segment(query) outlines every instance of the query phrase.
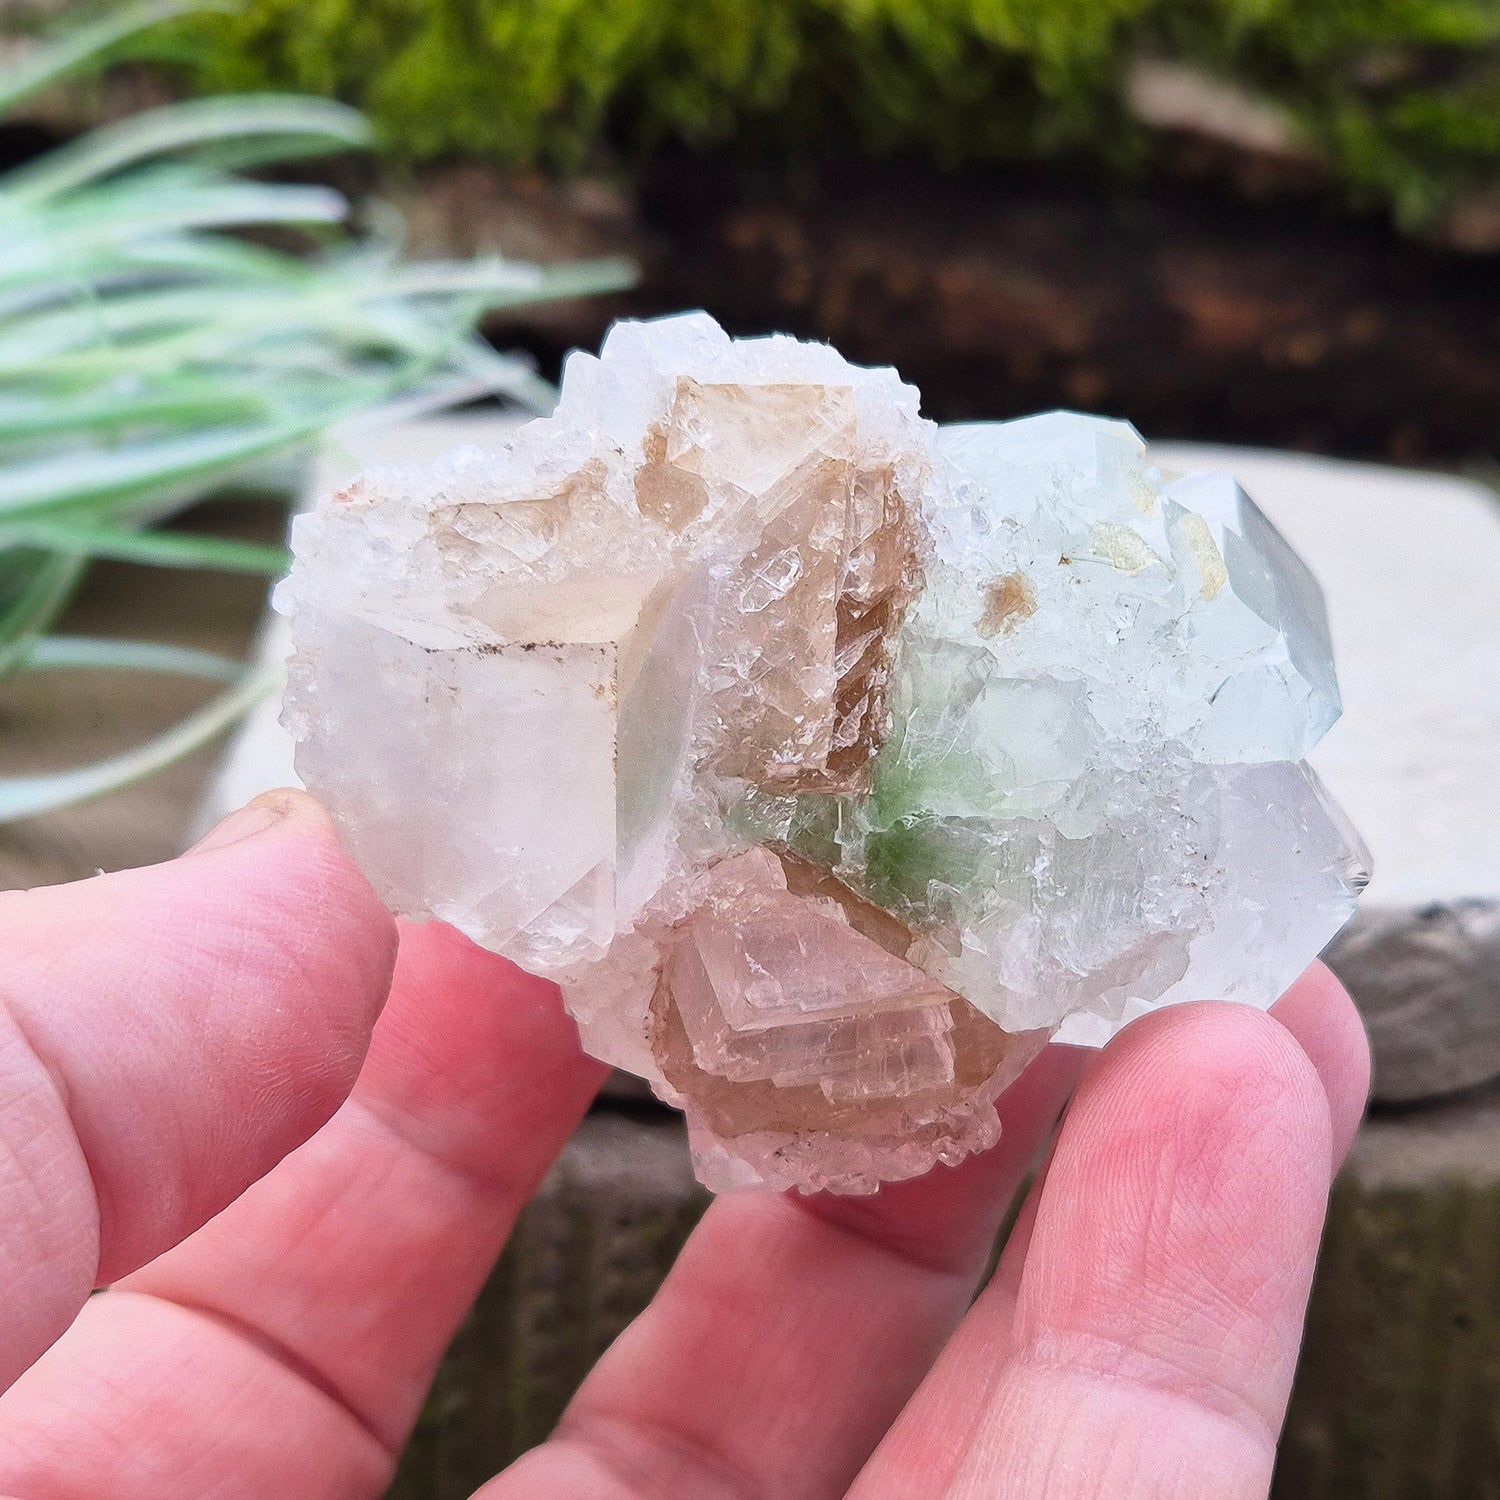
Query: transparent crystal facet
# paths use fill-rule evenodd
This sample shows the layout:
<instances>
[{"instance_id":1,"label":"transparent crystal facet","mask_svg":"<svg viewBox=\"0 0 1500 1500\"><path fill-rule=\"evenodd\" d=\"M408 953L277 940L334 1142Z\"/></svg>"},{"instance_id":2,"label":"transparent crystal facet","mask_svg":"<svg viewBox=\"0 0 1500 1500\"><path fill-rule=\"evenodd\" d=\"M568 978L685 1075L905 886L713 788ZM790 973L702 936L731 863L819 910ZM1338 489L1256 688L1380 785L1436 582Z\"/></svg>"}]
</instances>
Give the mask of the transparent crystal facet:
<instances>
[{"instance_id":1,"label":"transparent crystal facet","mask_svg":"<svg viewBox=\"0 0 1500 1500\"><path fill-rule=\"evenodd\" d=\"M570 358L557 411L492 455L468 449L431 468L371 472L295 523L293 574L277 593L297 642L286 711L305 781L327 801L355 857L396 910L450 921L477 941L557 980L592 1053L641 1075L686 1113L700 1175L713 1188L761 1185L865 1191L994 1143L996 1097L1050 1038L1098 1045L1139 1013L1190 998L1271 1003L1346 919L1363 880L1360 844L1301 759L1339 713L1322 597L1309 572L1230 478L1161 473L1127 424L1066 413L936 430L892 371L854 368L830 349L781 338L735 341L698 314L613 328L600 355Z\"/></svg>"}]
</instances>

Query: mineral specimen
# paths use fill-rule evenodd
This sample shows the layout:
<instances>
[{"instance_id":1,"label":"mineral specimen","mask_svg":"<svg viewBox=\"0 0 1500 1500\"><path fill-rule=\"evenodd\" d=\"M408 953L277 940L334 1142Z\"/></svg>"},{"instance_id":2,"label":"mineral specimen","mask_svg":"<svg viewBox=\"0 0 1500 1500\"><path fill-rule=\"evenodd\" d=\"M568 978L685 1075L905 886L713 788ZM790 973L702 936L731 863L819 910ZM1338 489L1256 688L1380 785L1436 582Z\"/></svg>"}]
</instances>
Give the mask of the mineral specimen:
<instances>
[{"instance_id":1,"label":"mineral specimen","mask_svg":"<svg viewBox=\"0 0 1500 1500\"><path fill-rule=\"evenodd\" d=\"M591 1053L641 1076L687 1115L699 1175L713 1189L751 1185L863 1192L993 1144L996 1098L1049 1038L1096 1045L1148 1008L1201 997L1269 1004L1343 923L1363 882L1361 846L1302 759L1339 712L1321 595L1305 568L1230 478L1163 474L1126 424L1067 413L937 430L893 371L854 368L828 348L780 338L734 341L703 314L614 327L599 356L570 359L555 416L526 425L500 453L462 450L437 467L370 472L295 523L295 569L276 595L296 640L286 711L305 782L327 801L354 856L397 911L442 920L559 984Z\"/></svg>"}]
</instances>

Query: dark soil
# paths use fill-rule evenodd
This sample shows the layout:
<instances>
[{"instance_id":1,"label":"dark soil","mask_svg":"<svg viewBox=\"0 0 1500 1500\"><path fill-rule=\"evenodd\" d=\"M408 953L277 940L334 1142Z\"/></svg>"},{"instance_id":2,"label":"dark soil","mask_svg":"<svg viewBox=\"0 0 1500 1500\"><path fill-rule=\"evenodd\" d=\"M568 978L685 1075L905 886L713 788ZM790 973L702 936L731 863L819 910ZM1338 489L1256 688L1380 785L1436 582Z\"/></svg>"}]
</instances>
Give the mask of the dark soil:
<instances>
[{"instance_id":1,"label":"dark soil","mask_svg":"<svg viewBox=\"0 0 1500 1500\"><path fill-rule=\"evenodd\" d=\"M1154 437L1248 442L1410 462L1466 462L1500 448L1500 256L1467 256L1404 239L1378 221L1350 219L1311 196L1287 195L1256 203L1214 185L1172 182L1129 193L1052 172L1002 171L943 174L921 164L852 162L771 173L727 161L675 154L645 166L629 198L630 235L646 273L636 293L494 328L496 337L525 344L551 372L569 344L595 345L610 317L704 306L736 334L779 330L831 340L852 359L893 364L922 389L929 413L940 420L1007 416L1061 405L1124 415Z\"/></svg>"}]
</instances>

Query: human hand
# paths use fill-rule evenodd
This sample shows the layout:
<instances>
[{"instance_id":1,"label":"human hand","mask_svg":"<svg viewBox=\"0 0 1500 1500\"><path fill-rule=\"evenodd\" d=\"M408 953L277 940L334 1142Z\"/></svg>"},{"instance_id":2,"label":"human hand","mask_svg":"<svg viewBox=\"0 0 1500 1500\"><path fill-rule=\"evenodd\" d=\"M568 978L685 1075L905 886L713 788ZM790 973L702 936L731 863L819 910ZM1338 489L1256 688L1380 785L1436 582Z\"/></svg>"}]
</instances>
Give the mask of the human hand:
<instances>
[{"instance_id":1,"label":"human hand","mask_svg":"<svg viewBox=\"0 0 1500 1500\"><path fill-rule=\"evenodd\" d=\"M277 792L171 864L0 899L0 1388L0 1494L28 1500L346 1500L381 1494L445 1347L531 1193L587 1106L605 1071L582 1054L553 989L438 925L396 930L307 797ZM1331 1176L1352 1138L1368 1085L1368 1058L1358 1018L1334 979L1315 966L1268 1016L1239 1006L1191 1005L1143 1019L1090 1061L991 1285L969 1306L999 1222L1074 1083L1079 1054L1053 1047L1000 1102L1006 1134L995 1151L865 1199L735 1194L713 1204L655 1301L598 1364L552 1439L482 1489L483 1500L918 1500L980 1496L1048 1500L1235 1500L1266 1495Z\"/></svg>"}]
</instances>

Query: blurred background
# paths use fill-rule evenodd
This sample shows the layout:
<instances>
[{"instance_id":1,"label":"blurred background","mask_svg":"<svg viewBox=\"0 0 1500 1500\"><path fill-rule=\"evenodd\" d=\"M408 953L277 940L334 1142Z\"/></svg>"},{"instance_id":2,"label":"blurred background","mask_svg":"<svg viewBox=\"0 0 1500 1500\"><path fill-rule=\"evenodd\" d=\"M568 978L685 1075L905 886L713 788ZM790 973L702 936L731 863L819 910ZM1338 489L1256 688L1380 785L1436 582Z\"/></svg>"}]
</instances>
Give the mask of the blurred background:
<instances>
[{"instance_id":1,"label":"blurred background","mask_svg":"<svg viewBox=\"0 0 1500 1500\"><path fill-rule=\"evenodd\" d=\"M316 462L338 474L374 451L425 451L436 414L544 411L566 350L596 346L610 320L704 306L734 334L787 331L902 370L936 419L1000 418L1062 405L1127 417L1151 438L1273 450L1224 461L1264 477L1269 508L1329 577L1337 639L1361 696L1340 762L1395 848L1416 850L1336 957L1377 1037L1377 1103L1337 1197L1276 1489L1277 1497L1500 1498L1500 843L1492 782L1500 757L1500 507L1487 487L1500 453L1500 12L1495 0L492 0L150 0L142 5L0 0L0 883L25 886L172 856L202 816L231 729L278 690L274 652L258 651L267 583L282 569L285 519ZM401 1497L457 1497L547 1430L582 1371L648 1294L701 1207L672 1121L622 1085L608 1094L546 1189L449 1359L397 1485ZM1463 667L1435 677L1419 733L1401 720L1396 662L1420 617L1422 660ZM1285 454L1381 466L1324 468Z\"/></svg>"}]
</instances>

